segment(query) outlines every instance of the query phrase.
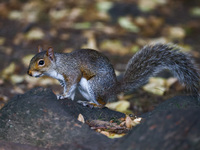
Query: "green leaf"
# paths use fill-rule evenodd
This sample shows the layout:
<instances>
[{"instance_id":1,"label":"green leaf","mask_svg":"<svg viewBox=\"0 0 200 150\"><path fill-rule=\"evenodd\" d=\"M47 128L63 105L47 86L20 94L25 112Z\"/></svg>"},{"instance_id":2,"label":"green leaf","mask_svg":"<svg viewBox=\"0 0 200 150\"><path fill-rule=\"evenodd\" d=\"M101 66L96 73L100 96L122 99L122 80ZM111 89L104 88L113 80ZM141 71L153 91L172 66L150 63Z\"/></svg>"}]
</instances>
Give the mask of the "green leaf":
<instances>
[{"instance_id":1,"label":"green leaf","mask_svg":"<svg viewBox=\"0 0 200 150\"><path fill-rule=\"evenodd\" d=\"M89 29L91 27L91 23L89 22L83 22L81 23L76 23L73 27L73 28L78 29Z\"/></svg>"},{"instance_id":2,"label":"green leaf","mask_svg":"<svg viewBox=\"0 0 200 150\"><path fill-rule=\"evenodd\" d=\"M192 14L190 15L196 16L200 16L200 7L193 7L195 8L191 9L190 13Z\"/></svg>"},{"instance_id":3,"label":"green leaf","mask_svg":"<svg viewBox=\"0 0 200 150\"><path fill-rule=\"evenodd\" d=\"M110 9L112 8L113 4L112 2L106 1L100 1L102 2L98 2L96 5L97 9L101 12L106 12Z\"/></svg>"},{"instance_id":4,"label":"green leaf","mask_svg":"<svg viewBox=\"0 0 200 150\"><path fill-rule=\"evenodd\" d=\"M129 31L137 33L138 31L139 33L140 28L139 30L139 26L138 28L133 22L132 23L129 17L120 17L118 20L119 25L123 28Z\"/></svg>"}]
</instances>

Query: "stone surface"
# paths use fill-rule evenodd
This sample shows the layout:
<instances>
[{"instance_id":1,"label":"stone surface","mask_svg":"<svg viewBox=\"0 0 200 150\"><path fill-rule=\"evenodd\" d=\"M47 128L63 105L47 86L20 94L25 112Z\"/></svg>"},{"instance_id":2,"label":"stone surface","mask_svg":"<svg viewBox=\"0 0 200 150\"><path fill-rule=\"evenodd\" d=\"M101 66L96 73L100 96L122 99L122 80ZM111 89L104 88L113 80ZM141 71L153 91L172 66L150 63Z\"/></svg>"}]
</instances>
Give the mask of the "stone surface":
<instances>
[{"instance_id":1,"label":"stone surface","mask_svg":"<svg viewBox=\"0 0 200 150\"><path fill-rule=\"evenodd\" d=\"M119 139L111 139L90 129L88 125L82 123L77 120L78 115L80 114L84 115L84 119L89 121L94 119L107 120L124 117L124 114L104 108L102 109L85 107L71 100L57 100L56 97L50 89L37 88L29 91L23 95L19 95L9 101L0 111L0 149L12 150L17 149L24 150L28 149L33 150L51 149L52 150L103 150L111 150L120 149L127 150L131 149L144 150L184 150L188 149L195 150L200 150L200 107L194 97L184 96L178 96L168 100L161 104L153 111L143 115L144 118L141 124L132 129L127 135Z\"/></svg>"},{"instance_id":2,"label":"stone surface","mask_svg":"<svg viewBox=\"0 0 200 150\"><path fill-rule=\"evenodd\" d=\"M17 143L26 144L47 148L51 148L62 147L64 150L66 146L67 147L73 149L99 149L98 146L100 146L103 150L114 142L114 140L107 138L107 137L92 130L85 124L78 121L76 115L84 111L91 108L84 107L79 104L70 101L68 101L72 103L62 104L62 101L56 100L56 96L50 90L41 88L37 88L30 91L23 95L18 96L9 101L7 105L0 111L0 140L8 141ZM103 112L103 111L108 109L102 109L98 117L100 118ZM74 109L75 113L73 115L71 109ZM76 108L78 107L83 107L80 109ZM81 112L75 112L79 110L81 110ZM117 114L122 114L117 112ZM92 110L95 112L95 109Z\"/></svg>"},{"instance_id":3,"label":"stone surface","mask_svg":"<svg viewBox=\"0 0 200 150\"><path fill-rule=\"evenodd\" d=\"M136 127L127 135L120 139L117 143L118 143L115 148L121 150L119 149L127 150L131 149L144 150L189 150L187 149L194 150L200 150L200 107L197 102L197 101L194 97L186 96L178 96L164 102L158 106L155 110L143 116L146 117L141 124Z\"/></svg>"}]
</instances>

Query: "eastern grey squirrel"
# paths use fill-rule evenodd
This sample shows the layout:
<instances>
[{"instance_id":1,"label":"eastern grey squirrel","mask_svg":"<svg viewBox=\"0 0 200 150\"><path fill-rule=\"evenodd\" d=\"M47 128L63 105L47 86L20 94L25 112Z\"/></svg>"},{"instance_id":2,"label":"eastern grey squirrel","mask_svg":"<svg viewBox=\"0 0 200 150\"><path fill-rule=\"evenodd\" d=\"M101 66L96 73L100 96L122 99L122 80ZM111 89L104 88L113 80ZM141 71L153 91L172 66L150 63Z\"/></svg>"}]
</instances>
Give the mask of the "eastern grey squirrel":
<instances>
[{"instance_id":1,"label":"eastern grey squirrel","mask_svg":"<svg viewBox=\"0 0 200 150\"><path fill-rule=\"evenodd\" d=\"M153 45L148 45L143 48L132 57L129 61L127 65L125 73L121 82L117 81L117 79L113 67L108 58L99 52L91 49L82 49L74 51L70 53L54 53L52 46L47 51L43 51L41 47L38 48L39 52L31 59L30 64L28 70L28 75L35 77L40 77L44 75L49 76L58 80L64 88L64 91L62 95L57 95L57 99L69 98L73 100L75 95L75 90L77 87L83 97L84 97L88 100L89 104L100 106L104 106L112 96L118 93L130 90L136 89L147 83L149 78L164 69L170 69L174 75L174 76L178 78L179 82L186 86L186 88L199 97L199 90L200 86L199 82L200 76L196 67L192 59L187 55L182 52L180 52L180 48L176 46L168 44L157 44Z\"/></svg>"}]
</instances>

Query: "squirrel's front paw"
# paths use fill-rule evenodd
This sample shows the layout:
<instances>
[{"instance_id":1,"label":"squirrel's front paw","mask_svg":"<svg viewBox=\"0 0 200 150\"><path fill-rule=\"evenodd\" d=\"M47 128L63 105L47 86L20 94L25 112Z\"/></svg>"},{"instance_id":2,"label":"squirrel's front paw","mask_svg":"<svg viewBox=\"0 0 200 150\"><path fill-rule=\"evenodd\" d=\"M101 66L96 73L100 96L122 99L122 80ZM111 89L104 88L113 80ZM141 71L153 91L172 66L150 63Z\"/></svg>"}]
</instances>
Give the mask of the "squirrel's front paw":
<instances>
[{"instance_id":1,"label":"squirrel's front paw","mask_svg":"<svg viewBox=\"0 0 200 150\"><path fill-rule=\"evenodd\" d=\"M57 96L57 100L64 99L65 99L65 96L63 95L55 95Z\"/></svg>"}]
</instances>

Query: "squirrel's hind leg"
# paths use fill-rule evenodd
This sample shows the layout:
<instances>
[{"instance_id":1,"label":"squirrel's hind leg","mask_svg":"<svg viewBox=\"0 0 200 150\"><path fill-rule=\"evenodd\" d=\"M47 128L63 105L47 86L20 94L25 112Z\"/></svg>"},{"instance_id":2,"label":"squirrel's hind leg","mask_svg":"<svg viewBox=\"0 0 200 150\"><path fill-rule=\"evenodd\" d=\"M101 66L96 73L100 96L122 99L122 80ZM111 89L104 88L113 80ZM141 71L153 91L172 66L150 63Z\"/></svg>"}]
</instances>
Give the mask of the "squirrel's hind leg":
<instances>
[{"instance_id":1,"label":"squirrel's hind leg","mask_svg":"<svg viewBox=\"0 0 200 150\"><path fill-rule=\"evenodd\" d=\"M99 105L96 99L96 97L93 90L92 90L88 81L88 80L82 77L79 83L78 89L84 98L85 98L90 102L88 103L93 103L97 105Z\"/></svg>"},{"instance_id":2,"label":"squirrel's hind leg","mask_svg":"<svg viewBox=\"0 0 200 150\"><path fill-rule=\"evenodd\" d=\"M83 106L87 106L91 108L102 108L105 106L100 104L97 105L96 103L92 103L87 101L78 100L77 103L79 103L83 105Z\"/></svg>"}]
</instances>

